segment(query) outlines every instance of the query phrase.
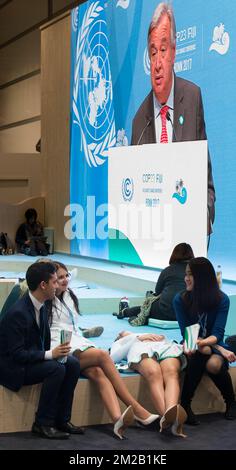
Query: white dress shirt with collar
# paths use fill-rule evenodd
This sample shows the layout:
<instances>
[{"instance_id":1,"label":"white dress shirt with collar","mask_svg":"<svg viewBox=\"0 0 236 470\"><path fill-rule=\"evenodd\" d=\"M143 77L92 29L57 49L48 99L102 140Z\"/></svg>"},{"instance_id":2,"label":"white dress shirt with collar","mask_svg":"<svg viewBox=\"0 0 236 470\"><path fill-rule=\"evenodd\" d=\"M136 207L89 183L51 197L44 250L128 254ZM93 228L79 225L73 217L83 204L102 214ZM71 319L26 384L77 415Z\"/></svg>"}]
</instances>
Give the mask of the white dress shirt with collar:
<instances>
[{"instance_id":1,"label":"white dress shirt with collar","mask_svg":"<svg viewBox=\"0 0 236 470\"><path fill-rule=\"evenodd\" d=\"M40 327L40 309L44 304L45 303L40 303L33 295L29 290L29 296L33 304L34 308L37 325ZM44 359L47 360L51 360L52 358L52 350L48 350L50 351L45 351L45 355Z\"/></svg>"}]
</instances>

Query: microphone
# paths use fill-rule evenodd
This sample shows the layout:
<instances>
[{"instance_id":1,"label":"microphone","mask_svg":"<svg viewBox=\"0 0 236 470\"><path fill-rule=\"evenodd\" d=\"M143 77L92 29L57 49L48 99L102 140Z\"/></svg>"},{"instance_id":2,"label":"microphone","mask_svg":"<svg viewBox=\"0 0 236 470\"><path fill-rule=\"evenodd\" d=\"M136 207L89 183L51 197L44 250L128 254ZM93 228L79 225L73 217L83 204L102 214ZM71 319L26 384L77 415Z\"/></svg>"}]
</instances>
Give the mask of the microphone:
<instances>
[{"instance_id":1,"label":"microphone","mask_svg":"<svg viewBox=\"0 0 236 470\"><path fill-rule=\"evenodd\" d=\"M136 145L139 145L146 130L151 123L153 119L153 117L145 117L147 118L147 122L144 127L142 131L140 136Z\"/></svg>"},{"instance_id":2,"label":"microphone","mask_svg":"<svg viewBox=\"0 0 236 470\"><path fill-rule=\"evenodd\" d=\"M177 140L176 135L172 120L170 115L169 110L168 110L166 114L166 119L170 122L172 127L173 133L175 140L176 142Z\"/></svg>"}]
</instances>

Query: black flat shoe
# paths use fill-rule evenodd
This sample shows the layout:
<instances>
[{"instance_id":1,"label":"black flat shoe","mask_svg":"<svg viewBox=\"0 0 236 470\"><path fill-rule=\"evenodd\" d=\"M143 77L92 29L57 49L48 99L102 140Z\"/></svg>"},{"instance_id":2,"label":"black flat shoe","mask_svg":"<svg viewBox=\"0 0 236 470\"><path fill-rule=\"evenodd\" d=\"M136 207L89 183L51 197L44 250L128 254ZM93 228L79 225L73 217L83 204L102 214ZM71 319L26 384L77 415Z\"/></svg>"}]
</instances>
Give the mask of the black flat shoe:
<instances>
[{"instance_id":1,"label":"black flat shoe","mask_svg":"<svg viewBox=\"0 0 236 470\"><path fill-rule=\"evenodd\" d=\"M85 432L85 428L73 425L71 422L68 422L61 425L58 425L57 428L61 431L66 432L64 433L75 434L84 434Z\"/></svg>"},{"instance_id":2,"label":"black flat shoe","mask_svg":"<svg viewBox=\"0 0 236 470\"><path fill-rule=\"evenodd\" d=\"M33 433L41 437L51 439L59 439L64 440L69 438L69 433L65 432L63 432L52 426L42 425L35 423L34 423L32 427L32 433Z\"/></svg>"}]
</instances>

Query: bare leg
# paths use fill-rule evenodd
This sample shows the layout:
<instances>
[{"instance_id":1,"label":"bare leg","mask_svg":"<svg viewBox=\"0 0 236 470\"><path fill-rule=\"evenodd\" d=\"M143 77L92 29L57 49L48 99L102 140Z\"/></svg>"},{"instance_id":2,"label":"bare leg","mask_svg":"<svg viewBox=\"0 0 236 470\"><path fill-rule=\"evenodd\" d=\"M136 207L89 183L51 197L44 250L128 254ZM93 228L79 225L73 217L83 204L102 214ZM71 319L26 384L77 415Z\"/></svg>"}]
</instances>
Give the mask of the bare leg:
<instances>
[{"instance_id":1,"label":"bare leg","mask_svg":"<svg viewBox=\"0 0 236 470\"><path fill-rule=\"evenodd\" d=\"M203 346L203 347L198 346L198 351L203 354L207 355L211 355L212 354L212 350L211 347L207 346Z\"/></svg>"},{"instance_id":2,"label":"bare leg","mask_svg":"<svg viewBox=\"0 0 236 470\"><path fill-rule=\"evenodd\" d=\"M103 402L111 418L114 423L120 418L121 412L117 396L113 387L111 383L105 375L103 371L100 367L89 367L85 369L84 368L83 373L87 378L91 380L96 384L98 388Z\"/></svg>"},{"instance_id":3,"label":"bare leg","mask_svg":"<svg viewBox=\"0 0 236 470\"><path fill-rule=\"evenodd\" d=\"M164 390L162 372L161 368L159 364L155 359L149 358L145 358L138 364L133 364L132 368L138 371L146 380L148 384L150 391L151 396L154 406L158 413L162 416L165 411L165 407Z\"/></svg>"},{"instance_id":4,"label":"bare leg","mask_svg":"<svg viewBox=\"0 0 236 470\"><path fill-rule=\"evenodd\" d=\"M207 360L206 369L207 371L212 374L217 374L219 373L224 361L223 357L217 354L212 354L208 361Z\"/></svg>"},{"instance_id":5,"label":"bare leg","mask_svg":"<svg viewBox=\"0 0 236 470\"><path fill-rule=\"evenodd\" d=\"M142 419L145 419L150 416L150 413L137 402L130 393L127 388L119 373L116 369L114 364L108 353L105 351L94 348L90 348L82 352L78 350L74 352L74 355L79 358L82 372L86 368L95 366L100 367L103 371L105 375L111 383L115 391L119 397L127 406L131 405L136 416Z\"/></svg>"},{"instance_id":6,"label":"bare leg","mask_svg":"<svg viewBox=\"0 0 236 470\"><path fill-rule=\"evenodd\" d=\"M165 390L164 394L165 400L165 411L172 406L178 404L179 400L180 390L179 371L180 373L180 362L178 358L168 358L160 362L160 365L163 377Z\"/></svg>"}]
</instances>

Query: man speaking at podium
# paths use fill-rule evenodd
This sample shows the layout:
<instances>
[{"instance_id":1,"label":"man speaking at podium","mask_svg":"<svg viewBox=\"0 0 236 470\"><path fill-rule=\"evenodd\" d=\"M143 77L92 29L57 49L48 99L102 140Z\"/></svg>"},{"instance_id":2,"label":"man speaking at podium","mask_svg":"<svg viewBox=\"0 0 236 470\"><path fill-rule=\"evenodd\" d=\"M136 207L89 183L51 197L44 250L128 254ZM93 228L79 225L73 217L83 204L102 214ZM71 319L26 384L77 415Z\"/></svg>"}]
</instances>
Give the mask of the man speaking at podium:
<instances>
[{"instance_id":1,"label":"man speaking at podium","mask_svg":"<svg viewBox=\"0 0 236 470\"><path fill-rule=\"evenodd\" d=\"M207 140L205 126L203 106L200 88L194 84L175 75L173 70L176 51L176 28L173 10L171 6L163 2L158 5L155 11L148 32L148 46L151 68L151 74L152 90L145 99L138 110L133 120L131 145L135 145L160 142L161 143L166 143L174 141L186 141ZM214 205L215 201L215 193L210 156L208 152L208 234L212 233L212 225L214 221L215 211Z\"/></svg>"}]
</instances>

